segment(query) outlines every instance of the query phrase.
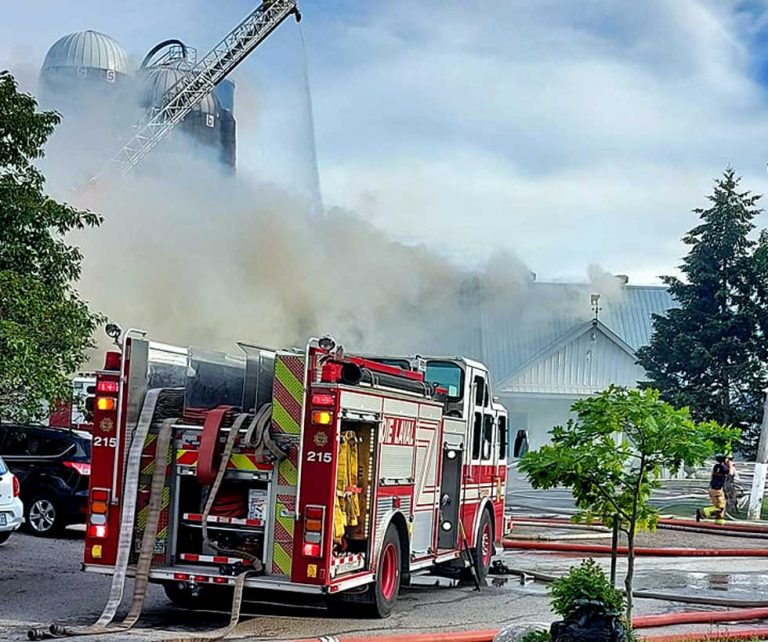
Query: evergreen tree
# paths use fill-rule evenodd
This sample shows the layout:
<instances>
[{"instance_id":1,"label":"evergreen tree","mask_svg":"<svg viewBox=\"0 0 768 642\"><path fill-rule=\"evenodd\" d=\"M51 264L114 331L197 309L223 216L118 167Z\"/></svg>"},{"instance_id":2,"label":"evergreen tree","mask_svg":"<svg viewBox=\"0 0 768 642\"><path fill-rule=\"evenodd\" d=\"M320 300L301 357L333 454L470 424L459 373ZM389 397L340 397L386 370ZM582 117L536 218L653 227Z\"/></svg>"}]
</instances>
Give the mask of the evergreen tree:
<instances>
[{"instance_id":1,"label":"evergreen tree","mask_svg":"<svg viewBox=\"0 0 768 642\"><path fill-rule=\"evenodd\" d=\"M650 345L638 350L638 362L648 373L653 386L661 390L664 399L677 407L688 406L697 421L712 420L742 429L741 451L748 456L754 455L758 435L767 378L768 348L766 333L768 325L768 239L763 232L757 241L753 240L754 220L760 210L755 206L760 196L739 190L740 179L731 167L715 183L708 209L694 209L701 222L682 239L691 248L680 267L684 279L670 276L662 277L679 307L654 317L654 332Z\"/></svg>"}]
</instances>

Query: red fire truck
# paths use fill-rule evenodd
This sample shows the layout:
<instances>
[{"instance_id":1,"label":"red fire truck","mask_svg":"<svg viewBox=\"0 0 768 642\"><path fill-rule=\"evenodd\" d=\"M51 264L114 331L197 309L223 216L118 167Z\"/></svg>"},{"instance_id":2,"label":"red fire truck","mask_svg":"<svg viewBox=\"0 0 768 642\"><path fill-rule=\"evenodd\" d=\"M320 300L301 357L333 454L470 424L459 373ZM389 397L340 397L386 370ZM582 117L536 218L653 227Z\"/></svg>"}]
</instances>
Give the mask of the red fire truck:
<instances>
[{"instance_id":1,"label":"red fire truck","mask_svg":"<svg viewBox=\"0 0 768 642\"><path fill-rule=\"evenodd\" d=\"M104 369L97 373L89 515L84 558L85 571L139 576L140 552L149 546L150 565L142 577L163 585L171 601L194 607L233 590L285 591L323 596L330 607L352 601L383 618L392 612L400 587L421 571L458 576L472 570L484 578L503 532L507 445L507 413L492 395L488 370L480 363L467 359L348 355L331 338L313 339L302 350L275 350L242 344L243 357L153 343L135 334L124 339L122 352L108 352ZM154 538L154 548L141 542Z\"/></svg>"}]
</instances>

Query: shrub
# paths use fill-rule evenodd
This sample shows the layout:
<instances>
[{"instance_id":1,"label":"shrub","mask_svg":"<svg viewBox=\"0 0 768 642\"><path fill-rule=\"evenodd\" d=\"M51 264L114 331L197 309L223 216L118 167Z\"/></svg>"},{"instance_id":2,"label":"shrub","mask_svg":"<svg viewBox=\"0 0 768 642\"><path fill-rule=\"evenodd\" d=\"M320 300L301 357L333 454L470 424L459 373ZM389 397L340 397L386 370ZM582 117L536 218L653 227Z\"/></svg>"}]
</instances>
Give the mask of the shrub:
<instances>
[{"instance_id":1,"label":"shrub","mask_svg":"<svg viewBox=\"0 0 768 642\"><path fill-rule=\"evenodd\" d=\"M525 634L520 640L520 642L551 642L550 634L546 631L532 631Z\"/></svg>"},{"instance_id":2,"label":"shrub","mask_svg":"<svg viewBox=\"0 0 768 642\"><path fill-rule=\"evenodd\" d=\"M578 566L571 567L567 574L555 580L550 587L550 593L552 600L552 610L563 618L571 616L578 607L577 601L588 600L598 601L605 605L606 611L619 613L624 607L624 598L621 592L612 586L601 568L592 558L584 561Z\"/></svg>"}]
</instances>

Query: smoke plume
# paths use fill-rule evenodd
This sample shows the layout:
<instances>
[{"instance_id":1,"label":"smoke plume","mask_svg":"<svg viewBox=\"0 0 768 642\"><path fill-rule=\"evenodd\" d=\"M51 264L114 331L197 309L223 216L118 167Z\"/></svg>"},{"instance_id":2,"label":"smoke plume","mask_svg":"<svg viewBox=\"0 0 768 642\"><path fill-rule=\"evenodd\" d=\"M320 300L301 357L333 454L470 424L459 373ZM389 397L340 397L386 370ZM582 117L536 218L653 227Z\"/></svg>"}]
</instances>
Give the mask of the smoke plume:
<instances>
[{"instance_id":1,"label":"smoke plume","mask_svg":"<svg viewBox=\"0 0 768 642\"><path fill-rule=\"evenodd\" d=\"M590 309L583 291L535 287L535 275L510 251L494 251L483 268L472 271L424 246L397 242L356 213L332 208L318 215L316 203L307 202L308 189L279 187L251 174L225 175L178 132L174 132L172 144L162 144L131 176L104 178L85 192L71 192L72 181L87 176L99 149L114 148L115 136L108 125L95 131L92 118L66 120L52 142L45 169L54 195L103 214L105 222L100 228L79 233L75 240L86 255L80 292L93 307L124 328L144 328L154 340L232 351L236 340L278 347L303 345L308 337L330 333L349 350L385 353L444 353L486 358L484 332L491 316L512 333L534 328L555 317L589 317ZM595 270L593 286L605 296L621 296L615 277ZM107 346L106 338L98 337L102 348Z\"/></svg>"}]
</instances>

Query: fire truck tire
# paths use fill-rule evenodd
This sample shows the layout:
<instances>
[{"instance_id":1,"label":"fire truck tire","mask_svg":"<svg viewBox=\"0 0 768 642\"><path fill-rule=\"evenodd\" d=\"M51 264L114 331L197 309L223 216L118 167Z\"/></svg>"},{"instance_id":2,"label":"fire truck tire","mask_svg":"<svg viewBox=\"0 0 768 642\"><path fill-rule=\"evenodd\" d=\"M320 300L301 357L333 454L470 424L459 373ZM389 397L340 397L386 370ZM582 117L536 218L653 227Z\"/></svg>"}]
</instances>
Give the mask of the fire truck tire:
<instances>
[{"instance_id":1,"label":"fire truck tire","mask_svg":"<svg viewBox=\"0 0 768 642\"><path fill-rule=\"evenodd\" d=\"M58 535L63 529L65 525L59 510L58 503L51 497L45 494L41 494L34 497L25 506L25 527L27 531L33 535L43 537L52 537Z\"/></svg>"},{"instance_id":2,"label":"fire truck tire","mask_svg":"<svg viewBox=\"0 0 768 642\"><path fill-rule=\"evenodd\" d=\"M232 593L225 588L221 587L199 586L195 592L187 583L179 582L164 582L163 586L166 596L175 606L192 610L202 609L229 610L232 600Z\"/></svg>"},{"instance_id":3,"label":"fire truck tire","mask_svg":"<svg viewBox=\"0 0 768 642\"><path fill-rule=\"evenodd\" d=\"M379 557L376 572L376 581L361 591L352 590L326 597L326 605L329 611L335 616L348 618L358 616L374 618L388 618L393 610L398 597L401 580L401 564L402 550L397 528L394 524L390 524L386 532Z\"/></svg>"},{"instance_id":4,"label":"fire truck tire","mask_svg":"<svg viewBox=\"0 0 768 642\"><path fill-rule=\"evenodd\" d=\"M479 523L475 539L475 545L470 549L478 576L478 578L482 583L486 579L490 568L494 549L493 545L494 539L494 532L492 520L488 511L484 510ZM465 569L462 573L462 580L468 582L473 582L471 569Z\"/></svg>"},{"instance_id":5,"label":"fire truck tire","mask_svg":"<svg viewBox=\"0 0 768 642\"><path fill-rule=\"evenodd\" d=\"M381 618L389 617L393 610L399 594L401 579L401 558L402 554L400 538L395 524L389 524L382 545L377 563L376 580L368 589L368 602L366 610L374 617Z\"/></svg>"}]
</instances>

